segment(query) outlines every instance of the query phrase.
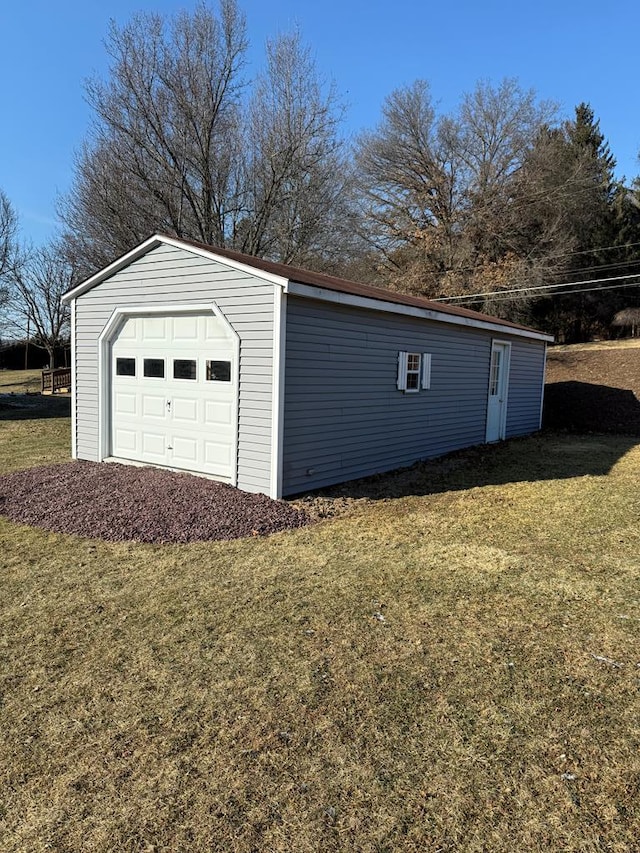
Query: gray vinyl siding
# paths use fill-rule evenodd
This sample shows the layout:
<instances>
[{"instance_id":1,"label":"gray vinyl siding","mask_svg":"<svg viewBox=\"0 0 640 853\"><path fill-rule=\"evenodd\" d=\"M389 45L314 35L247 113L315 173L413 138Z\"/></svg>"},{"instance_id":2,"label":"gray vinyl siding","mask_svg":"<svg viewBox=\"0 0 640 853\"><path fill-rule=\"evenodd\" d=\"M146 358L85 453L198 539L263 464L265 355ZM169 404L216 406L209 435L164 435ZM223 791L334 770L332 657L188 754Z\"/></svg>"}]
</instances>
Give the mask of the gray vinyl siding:
<instances>
[{"instance_id":1,"label":"gray vinyl siding","mask_svg":"<svg viewBox=\"0 0 640 853\"><path fill-rule=\"evenodd\" d=\"M294 493L412 464L416 460L440 455L459 448L484 443L485 437L489 369L492 335L489 331L291 297L287 298L283 494ZM539 401L543 363L539 360L535 382L527 377L527 365L535 363L535 353L544 353L543 343L522 346L514 337L500 335L501 339L512 340L512 389L514 414L508 424L513 433L538 429L531 416ZM432 353L431 389L409 394L396 390L398 351ZM536 402L526 400L531 393ZM521 389L522 375L527 379Z\"/></svg>"},{"instance_id":2,"label":"gray vinyl siding","mask_svg":"<svg viewBox=\"0 0 640 853\"><path fill-rule=\"evenodd\" d=\"M512 341L509 377L509 387L506 426L506 438L532 433L539 428L543 388L544 368L546 352L543 342L516 339Z\"/></svg>"},{"instance_id":3,"label":"gray vinyl siding","mask_svg":"<svg viewBox=\"0 0 640 853\"><path fill-rule=\"evenodd\" d=\"M182 249L162 244L79 297L76 302L76 348L77 454L80 459L96 460L98 456L98 345L99 337L115 308L144 305L217 304L240 338L239 442L238 455L238 486L249 491L269 492L271 456L274 285Z\"/></svg>"}]
</instances>

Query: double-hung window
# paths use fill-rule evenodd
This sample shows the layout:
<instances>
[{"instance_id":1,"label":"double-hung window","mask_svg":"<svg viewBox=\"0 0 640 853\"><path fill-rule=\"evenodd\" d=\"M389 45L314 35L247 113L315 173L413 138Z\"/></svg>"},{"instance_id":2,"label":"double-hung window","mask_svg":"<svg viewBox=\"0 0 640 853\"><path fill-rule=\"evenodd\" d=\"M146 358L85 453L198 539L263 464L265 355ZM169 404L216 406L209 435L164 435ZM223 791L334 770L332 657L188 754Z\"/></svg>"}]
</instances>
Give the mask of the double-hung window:
<instances>
[{"instance_id":1,"label":"double-hung window","mask_svg":"<svg viewBox=\"0 0 640 853\"><path fill-rule=\"evenodd\" d=\"M429 390L431 383L431 354L427 353L409 352L399 352L398 357L398 368L397 389L407 393L417 393L420 389Z\"/></svg>"}]
</instances>

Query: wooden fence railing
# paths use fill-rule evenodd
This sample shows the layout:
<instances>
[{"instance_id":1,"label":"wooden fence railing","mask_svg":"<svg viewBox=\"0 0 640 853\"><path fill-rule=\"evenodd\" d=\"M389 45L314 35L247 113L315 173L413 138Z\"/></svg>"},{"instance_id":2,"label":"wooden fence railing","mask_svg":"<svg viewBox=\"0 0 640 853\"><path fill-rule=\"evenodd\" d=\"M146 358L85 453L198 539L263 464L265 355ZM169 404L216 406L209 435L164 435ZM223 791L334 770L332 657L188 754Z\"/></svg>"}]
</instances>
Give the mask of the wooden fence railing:
<instances>
[{"instance_id":1,"label":"wooden fence railing","mask_svg":"<svg viewBox=\"0 0 640 853\"><path fill-rule=\"evenodd\" d=\"M71 368L61 368L57 369L48 369L42 371L41 394L53 394L61 392L63 393L71 391Z\"/></svg>"}]
</instances>

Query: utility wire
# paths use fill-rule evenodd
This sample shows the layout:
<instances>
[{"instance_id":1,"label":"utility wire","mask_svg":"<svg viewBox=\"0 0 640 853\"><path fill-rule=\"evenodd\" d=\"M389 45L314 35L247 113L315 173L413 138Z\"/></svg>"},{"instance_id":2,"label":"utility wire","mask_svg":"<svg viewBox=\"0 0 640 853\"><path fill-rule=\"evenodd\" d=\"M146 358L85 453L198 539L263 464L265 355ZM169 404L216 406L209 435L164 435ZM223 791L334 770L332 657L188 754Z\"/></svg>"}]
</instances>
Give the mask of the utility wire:
<instances>
[{"instance_id":1,"label":"utility wire","mask_svg":"<svg viewBox=\"0 0 640 853\"><path fill-rule=\"evenodd\" d=\"M625 289L631 287L640 287L640 280L637 281L630 283L618 285L613 285L597 287L580 289L555 293L536 293L530 298L542 298L556 296L570 296L575 294L601 291ZM487 301L490 303L512 301L519 297L516 295L500 297L499 295ZM495 292L499 294L501 292Z\"/></svg>"},{"instance_id":2,"label":"utility wire","mask_svg":"<svg viewBox=\"0 0 640 853\"><path fill-rule=\"evenodd\" d=\"M580 255L590 253L602 252L616 249L620 250L640 246L640 242L635 242L617 246L604 246L578 252L560 253L544 256L537 259L544 262L553 261L576 255ZM636 252L636 258L625 260L576 268L569 271L573 274L577 274L581 273L640 264L640 258ZM472 272L476 271L479 267L472 265L466 265L462 266L457 266L446 271L457 273ZM390 261L389 252L381 245L375 244L376 249L385 253L385 257ZM548 270L547 275L561 275L567 273L566 269L555 272L552 270Z\"/></svg>"},{"instance_id":3,"label":"utility wire","mask_svg":"<svg viewBox=\"0 0 640 853\"><path fill-rule=\"evenodd\" d=\"M465 301L486 297L491 297L497 294L504 295L544 290L565 288L572 287L576 285L593 284L615 281L621 281L640 277L640 273L614 277L597 278L589 280L578 281L556 284L537 285L528 287L524 286L507 290L494 291L456 296L435 298L430 301L436 302Z\"/></svg>"},{"instance_id":4,"label":"utility wire","mask_svg":"<svg viewBox=\"0 0 640 853\"><path fill-rule=\"evenodd\" d=\"M640 264L640 259L635 260L628 260L615 262L587 267L573 269L564 272L569 272L572 274L578 274L582 273L603 271L609 269L614 269L622 267L632 267ZM556 273L550 272L549 275L561 275L560 271Z\"/></svg>"},{"instance_id":5,"label":"utility wire","mask_svg":"<svg viewBox=\"0 0 640 853\"><path fill-rule=\"evenodd\" d=\"M549 255L547 257L552 259L578 255L587 254L616 249L623 249L640 246L640 241L635 242L608 246L601 246L590 249L570 252L566 252Z\"/></svg>"},{"instance_id":6,"label":"utility wire","mask_svg":"<svg viewBox=\"0 0 640 853\"><path fill-rule=\"evenodd\" d=\"M635 259L631 259L582 267L569 270L570 274L575 274L615 268L640 264L640 259L637 255ZM606 251L612 249L625 249L635 245L640 246L640 243L631 243L621 246L599 247L595 249L586 251L593 252ZM583 252L561 254L547 255L538 259L545 262L552 260L560 259L576 254L583 254ZM461 266L449 271L458 273L477 271L477 266L470 266ZM548 269L547 274L556 276L566 274L567 270L561 270L556 272Z\"/></svg>"}]
</instances>

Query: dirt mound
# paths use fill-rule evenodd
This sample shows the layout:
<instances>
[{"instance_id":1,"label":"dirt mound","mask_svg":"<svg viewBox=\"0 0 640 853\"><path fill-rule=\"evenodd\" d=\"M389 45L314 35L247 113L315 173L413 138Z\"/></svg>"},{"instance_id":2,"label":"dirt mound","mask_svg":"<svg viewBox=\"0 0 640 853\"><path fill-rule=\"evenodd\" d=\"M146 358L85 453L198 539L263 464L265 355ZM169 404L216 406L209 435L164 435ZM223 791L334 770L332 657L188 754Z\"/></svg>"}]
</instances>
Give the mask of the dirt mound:
<instances>
[{"instance_id":1,"label":"dirt mound","mask_svg":"<svg viewBox=\"0 0 640 853\"><path fill-rule=\"evenodd\" d=\"M0 514L16 522L33 525L57 532L115 541L130 540L153 543L225 540L261 535L304 526L310 522L309 515L283 502L241 491L231 486L200 477L148 467L140 468L126 465L84 462L73 462L28 469L0 477Z\"/></svg>"},{"instance_id":2,"label":"dirt mound","mask_svg":"<svg viewBox=\"0 0 640 853\"><path fill-rule=\"evenodd\" d=\"M549 349L547 364L547 382L545 393L544 427L554 429L564 429L574 432L596 432L632 435L640 435L640 346L609 346L595 343L564 349Z\"/></svg>"}]
</instances>

